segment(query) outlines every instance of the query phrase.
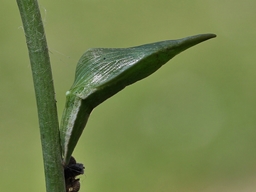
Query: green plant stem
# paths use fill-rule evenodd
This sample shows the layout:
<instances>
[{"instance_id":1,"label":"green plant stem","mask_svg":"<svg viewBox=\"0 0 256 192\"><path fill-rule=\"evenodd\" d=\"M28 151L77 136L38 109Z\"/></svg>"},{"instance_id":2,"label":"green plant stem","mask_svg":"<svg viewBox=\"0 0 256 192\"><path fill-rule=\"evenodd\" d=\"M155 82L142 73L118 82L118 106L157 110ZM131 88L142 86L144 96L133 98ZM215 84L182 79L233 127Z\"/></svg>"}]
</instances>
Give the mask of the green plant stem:
<instances>
[{"instance_id":1,"label":"green plant stem","mask_svg":"<svg viewBox=\"0 0 256 192\"><path fill-rule=\"evenodd\" d=\"M47 192L65 192L65 181L64 179L60 144L58 120L56 103L51 68L46 39L40 12L38 5L37 0L17 0L17 2L22 20L27 44L32 71L37 105L42 148L44 164L45 176Z\"/></svg>"}]
</instances>

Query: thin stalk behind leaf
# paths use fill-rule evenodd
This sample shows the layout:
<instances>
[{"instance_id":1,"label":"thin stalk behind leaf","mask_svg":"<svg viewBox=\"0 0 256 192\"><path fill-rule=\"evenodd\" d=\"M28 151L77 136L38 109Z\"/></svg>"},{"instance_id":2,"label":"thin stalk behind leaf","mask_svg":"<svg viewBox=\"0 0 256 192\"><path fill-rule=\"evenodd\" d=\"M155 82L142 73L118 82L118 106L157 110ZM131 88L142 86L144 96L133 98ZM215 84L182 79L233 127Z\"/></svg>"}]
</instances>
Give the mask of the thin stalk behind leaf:
<instances>
[{"instance_id":1,"label":"thin stalk behind leaf","mask_svg":"<svg viewBox=\"0 0 256 192\"><path fill-rule=\"evenodd\" d=\"M64 161L67 163L80 137L88 119L90 112L98 105L127 86L152 74L177 54L195 45L211 38L217 37L213 34L202 34L177 40L171 40L159 42L128 48L98 48L90 49L82 55L77 65L75 80L71 88L66 94L66 105L63 114L60 129L62 148L64 156Z\"/></svg>"},{"instance_id":2,"label":"thin stalk behind leaf","mask_svg":"<svg viewBox=\"0 0 256 192\"><path fill-rule=\"evenodd\" d=\"M47 192L65 192L65 182L63 172L59 132L59 127L53 82L50 62L45 34L38 4L36 0L17 0L17 4L19 8L20 13L23 24L29 55L33 78L36 98L39 122L40 131L45 173L46 187ZM28 183L31 182L28 177Z\"/></svg>"}]
</instances>

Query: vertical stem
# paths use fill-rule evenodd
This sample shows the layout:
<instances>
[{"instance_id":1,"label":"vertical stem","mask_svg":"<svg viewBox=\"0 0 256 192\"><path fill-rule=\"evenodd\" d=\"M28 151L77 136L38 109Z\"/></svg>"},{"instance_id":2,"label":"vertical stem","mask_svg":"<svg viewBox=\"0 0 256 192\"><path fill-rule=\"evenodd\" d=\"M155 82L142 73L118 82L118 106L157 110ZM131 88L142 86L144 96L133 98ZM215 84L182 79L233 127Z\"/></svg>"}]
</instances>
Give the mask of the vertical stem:
<instances>
[{"instance_id":1,"label":"vertical stem","mask_svg":"<svg viewBox=\"0 0 256 192\"><path fill-rule=\"evenodd\" d=\"M35 92L37 104L39 123L40 130L44 164L45 176L47 192L65 192L65 180L64 180L62 163L58 120L52 74L46 39L40 12L38 5L37 0L17 0L18 5L25 33L26 39L32 71Z\"/></svg>"}]
</instances>

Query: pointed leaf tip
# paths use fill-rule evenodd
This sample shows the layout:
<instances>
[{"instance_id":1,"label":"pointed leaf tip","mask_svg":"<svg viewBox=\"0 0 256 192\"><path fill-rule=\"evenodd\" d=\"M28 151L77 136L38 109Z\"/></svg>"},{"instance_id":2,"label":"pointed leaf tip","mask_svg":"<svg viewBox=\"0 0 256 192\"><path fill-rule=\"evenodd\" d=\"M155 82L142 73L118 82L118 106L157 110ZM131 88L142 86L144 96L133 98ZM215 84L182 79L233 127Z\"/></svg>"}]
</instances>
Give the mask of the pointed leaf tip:
<instances>
[{"instance_id":1,"label":"pointed leaf tip","mask_svg":"<svg viewBox=\"0 0 256 192\"><path fill-rule=\"evenodd\" d=\"M217 36L214 34L200 34L198 35L190 36L188 37L176 40L177 43L175 47L178 52L179 50L179 53L193 46L203 42L210 39L214 38Z\"/></svg>"},{"instance_id":2,"label":"pointed leaf tip","mask_svg":"<svg viewBox=\"0 0 256 192\"><path fill-rule=\"evenodd\" d=\"M66 95L66 105L62 117L60 128L60 133L64 158L67 163L71 155L85 126L91 112L95 107L127 86L152 74L177 54L195 45L217 36L214 34L201 34L180 39L164 41L128 48L98 48L90 49L82 55L77 65L75 79L74 83Z\"/></svg>"}]
</instances>

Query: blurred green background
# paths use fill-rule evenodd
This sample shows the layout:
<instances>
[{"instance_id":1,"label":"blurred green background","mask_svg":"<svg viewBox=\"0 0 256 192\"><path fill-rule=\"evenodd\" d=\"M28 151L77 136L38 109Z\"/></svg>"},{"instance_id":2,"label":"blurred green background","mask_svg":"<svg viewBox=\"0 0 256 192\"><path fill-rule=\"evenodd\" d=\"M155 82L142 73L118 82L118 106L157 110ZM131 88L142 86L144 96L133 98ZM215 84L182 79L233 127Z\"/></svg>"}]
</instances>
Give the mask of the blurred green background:
<instances>
[{"instance_id":1,"label":"blurred green background","mask_svg":"<svg viewBox=\"0 0 256 192\"><path fill-rule=\"evenodd\" d=\"M156 1L138 0L121 1L107 0L79 0L57 1L41 0L39 2L46 31L52 64L59 116L61 116L65 101L65 93L73 83L76 64L81 55L90 47L128 47L162 40L175 39L202 33L216 33L218 37L191 48L173 59L153 75L125 89L96 108L91 117L74 153L77 161L85 164L85 174L81 178L81 192L139 192L143 191L152 192L227 192L256 191L256 119L255 115L256 52L256 0L226 1L221 0L211 1L196 0L192 1L180 1L160 0ZM40 139L32 79L25 39L16 1L0 2L0 83L1 87L0 102L0 181L1 191L29 191L44 192L45 187Z\"/></svg>"}]
</instances>

